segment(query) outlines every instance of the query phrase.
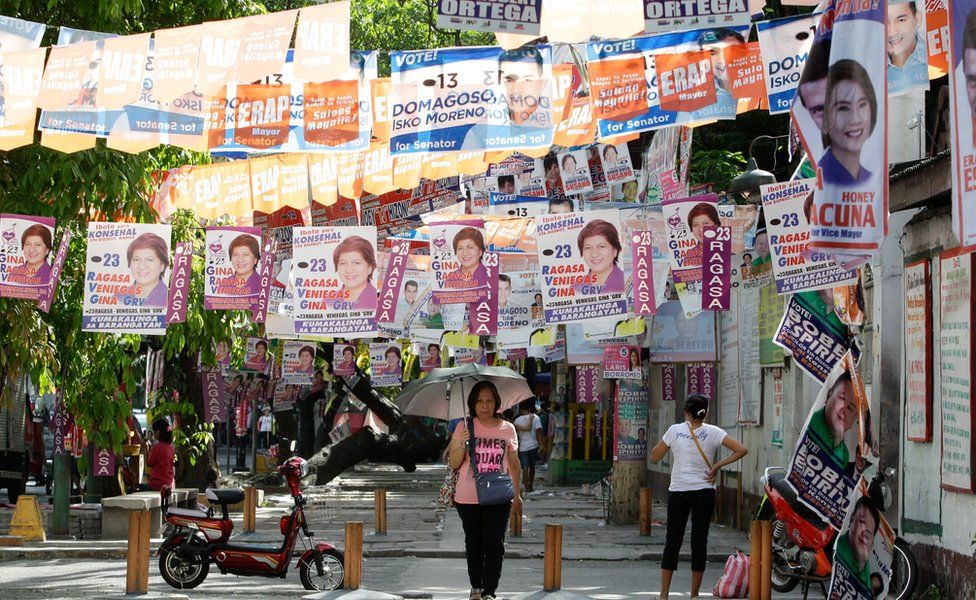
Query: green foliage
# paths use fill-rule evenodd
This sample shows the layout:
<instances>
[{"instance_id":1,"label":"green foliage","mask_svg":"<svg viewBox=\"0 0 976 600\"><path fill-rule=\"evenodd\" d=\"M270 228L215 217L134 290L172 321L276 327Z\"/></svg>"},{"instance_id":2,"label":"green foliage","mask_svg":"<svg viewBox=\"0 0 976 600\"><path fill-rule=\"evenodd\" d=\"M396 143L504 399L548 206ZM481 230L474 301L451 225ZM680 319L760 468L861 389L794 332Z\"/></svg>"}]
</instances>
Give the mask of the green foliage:
<instances>
[{"instance_id":1,"label":"green foliage","mask_svg":"<svg viewBox=\"0 0 976 600\"><path fill-rule=\"evenodd\" d=\"M746 165L746 160L742 153L725 150L715 149L713 150L697 150L693 151L690 167L692 182L696 184L713 183L718 190L725 190L730 180L743 171Z\"/></svg>"}]
</instances>

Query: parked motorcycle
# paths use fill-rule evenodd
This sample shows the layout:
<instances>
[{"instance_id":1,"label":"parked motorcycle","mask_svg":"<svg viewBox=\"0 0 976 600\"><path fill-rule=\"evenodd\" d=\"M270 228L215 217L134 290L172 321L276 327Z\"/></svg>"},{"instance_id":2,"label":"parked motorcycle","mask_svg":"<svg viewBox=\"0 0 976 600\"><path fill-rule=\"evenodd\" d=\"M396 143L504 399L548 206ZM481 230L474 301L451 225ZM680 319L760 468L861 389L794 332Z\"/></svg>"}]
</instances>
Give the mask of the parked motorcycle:
<instances>
[{"instance_id":1,"label":"parked motorcycle","mask_svg":"<svg viewBox=\"0 0 976 600\"><path fill-rule=\"evenodd\" d=\"M206 489L206 496L211 505L220 505L221 515L217 517L212 506L207 510L167 508L165 518L174 528L159 550L159 569L164 580L174 588L183 589L195 588L205 580L212 563L224 574L285 578L296 542L301 536L305 550L297 562L302 585L309 590L333 590L343 587L343 553L330 544L314 541L314 533L309 531L303 510L307 502L299 488L300 479L308 474L308 463L300 457L292 457L277 469L284 476L295 503L289 514L281 517L280 528L283 539L280 547L274 547L240 544L229 541L234 525L228 515L228 506L242 502L245 494L241 488L223 489Z\"/></svg>"},{"instance_id":2,"label":"parked motorcycle","mask_svg":"<svg viewBox=\"0 0 976 600\"><path fill-rule=\"evenodd\" d=\"M766 494L759 508L759 519L773 521L772 534L773 542L772 588L786 594L801 584L805 600L812 584L818 583L825 599L832 571L833 551L837 531L798 499L794 489L787 483L786 470L780 467L769 467L762 478ZM888 598L892 600L907 600L911 598L917 584L917 563L909 543L900 537L896 537L893 553ZM878 507L890 508L891 495L880 469L869 484L868 493Z\"/></svg>"}]
</instances>

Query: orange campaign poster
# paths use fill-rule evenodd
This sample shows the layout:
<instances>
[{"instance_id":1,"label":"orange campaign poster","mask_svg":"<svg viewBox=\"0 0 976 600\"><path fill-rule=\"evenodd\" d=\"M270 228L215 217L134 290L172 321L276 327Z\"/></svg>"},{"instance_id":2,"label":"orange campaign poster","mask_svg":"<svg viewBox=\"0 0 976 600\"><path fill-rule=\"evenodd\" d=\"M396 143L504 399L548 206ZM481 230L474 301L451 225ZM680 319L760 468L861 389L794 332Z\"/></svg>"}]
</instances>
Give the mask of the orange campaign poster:
<instances>
[{"instance_id":1,"label":"orange campaign poster","mask_svg":"<svg viewBox=\"0 0 976 600\"><path fill-rule=\"evenodd\" d=\"M185 27L158 30L154 33L153 46L153 96L159 103L168 103L193 90L203 30L202 24Z\"/></svg>"},{"instance_id":2,"label":"orange campaign poster","mask_svg":"<svg viewBox=\"0 0 976 600\"><path fill-rule=\"evenodd\" d=\"M560 63L552 66L552 77L554 92L552 96L553 114L553 122L557 123L569 116L572 106L571 100L579 89L580 79L578 71L573 63Z\"/></svg>"},{"instance_id":3,"label":"orange campaign poster","mask_svg":"<svg viewBox=\"0 0 976 600\"><path fill-rule=\"evenodd\" d=\"M139 100L143 86L143 77L151 33L104 39L101 60L101 67L98 87L96 93L96 105L102 108L116 109Z\"/></svg>"},{"instance_id":4,"label":"orange campaign poster","mask_svg":"<svg viewBox=\"0 0 976 600\"><path fill-rule=\"evenodd\" d=\"M253 82L282 71L294 29L298 9L252 16L243 19L243 31L234 80L240 82Z\"/></svg>"},{"instance_id":5,"label":"orange campaign poster","mask_svg":"<svg viewBox=\"0 0 976 600\"><path fill-rule=\"evenodd\" d=\"M655 60L657 72L660 106L663 110L679 112L692 112L715 103L717 99L710 51L657 54Z\"/></svg>"},{"instance_id":6,"label":"orange campaign poster","mask_svg":"<svg viewBox=\"0 0 976 600\"><path fill-rule=\"evenodd\" d=\"M37 101L38 107L47 110L63 109L80 99L85 91L83 84L89 76L89 68L93 61L96 49L96 42L87 42L66 46L59 46L52 48L45 68Z\"/></svg>"},{"instance_id":7,"label":"orange campaign poster","mask_svg":"<svg viewBox=\"0 0 976 600\"><path fill-rule=\"evenodd\" d=\"M733 44L722 49L725 60L726 76L729 83L732 96L737 100L766 98L764 72L758 41L746 44Z\"/></svg>"},{"instance_id":8,"label":"orange campaign poster","mask_svg":"<svg viewBox=\"0 0 976 600\"><path fill-rule=\"evenodd\" d=\"M389 114L391 83L391 78L379 78L371 81L371 94L373 125L372 130L373 138L383 141L389 141L391 134L391 124L389 118Z\"/></svg>"},{"instance_id":9,"label":"orange campaign poster","mask_svg":"<svg viewBox=\"0 0 976 600\"><path fill-rule=\"evenodd\" d=\"M291 115L291 86L268 84L237 84L236 89L236 102L233 119L234 129L234 143L258 149L273 148L287 142Z\"/></svg>"},{"instance_id":10,"label":"orange campaign poster","mask_svg":"<svg viewBox=\"0 0 976 600\"><path fill-rule=\"evenodd\" d=\"M196 74L196 91L205 96L215 95L234 78L245 25L244 19L229 20L203 23Z\"/></svg>"},{"instance_id":11,"label":"orange campaign poster","mask_svg":"<svg viewBox=\"0 0 976 600\"><path fill-rule=\"evenodd\" d=\"M356 140L359 134L359 80L337 80L318 83L304 83L304 119L305 139L309 142L321 145L334 147Z\"/></svg>"},{"instance_id":12,"label":"orange campaign poster","mask_svg":"<svg viewBox=\"0 0 976 600\"><path fill-rule=\"evenodd\" d=\"M393 161L391 157L388 143L377 141L370 144L370 149L364 154L363 169L363 188L365 192L379 195L395 190L393 174Z\"/></svg>"},{"instance_id":13,"label":"orange campaign poster","mask_svg":"<svg viewBox=\"0 0 976 600\"><path fill-rule=\"evenodd\" d=\"M193 169L192 176L194 197L196 202L194 208L201 217L211 219L227 215L242 215L251 213L252 205L249 161L231 161L200 166Z\"/></svg>"},{"instance_id":14,"label":"orange campaign poster","mask_svg":"<svg viewBox=\"0 0 976 600\"><path fill-rule=\"evenodd\" d=\"M279 174L279 205L274 209L277 210L284 206L288 206L298 209L309 207L309 195L307 154L301 153L275 155L278 162Z\"/></svg>"},{"instance_id":15,"label":"orange campaign poster","mask_svg":"<svg viewBox=\"0 0 976 600\"><path fill-rule=\"evenodd\" d=\"M363 181L363 152L349 152L337 154L337 188L339 195L348 198L358 198L362 195L363 191L362 185Z\"/></svg>"},{"instance_id":16,"label":"orange campaign poster","mask_svg":"<svg viewBox=\"0 0 976 600\"><path fill-rule=\"evenodd\" d=\"M44 65L47 48L17 52L3 53L2 83L4 106L4 124L9 127L30 121L26 128L32 131L36 114L36 106L44 70Z\"/></svg>"},{"instance_id":17,"label":"orange campaign poster","mask_svg":"<svg viewBox=\"0 0 976 600\"><path fill-rule=\"evenodd\" d=\"M207 143L209 148L217 147L227 143L227 111L226 88L223 88L218 95L208 98L205 104L205 111L204 118L207 137Z\"/></svg>"},{"instance_id":18,"label":"orange campaign poster","mask_svg":"<svg viewBox=\"0 0 976 600\"><path fill-rule=\"evenodd\" d=\"M334 154L318 154L312 153L307 156L309 184L312 199L326 206L333 204L337 199L337 160Z\"/></svg>"},{"instance_id":19,"label":"orange campaign poster","mask_svg":"<svg viewBox=\"0 0 976 600\"><path fill-rule=\"evenodd\" d=\"M589 70L590 90L595 116L600 119L624 121L642 114L647 111L647 82L645 74L645 62L642 56L632 58L594 62L590 63Z\"/></svg>"},{"instance_id":20,"label":"orange campaign poster","mask_svg":"<svg viewBox=\"0 0 976 600\"><path fill-rule=\"evenodd\" d=\"M294 74L297 79L308 81L320 81L334 79L340 76L349 69L350 44L349 40L350 6L349 0L301 8L298 19L298 25L295 37L294 66Z\"/></svg>"},{"instance_id":21,"label":"orange campaign poster","mask_svg":"<svg viewBox=\"0 0 976 600\"><path fill-rule=\"evenodd\" d=\"M568 104L570 108L568 116L557 123L554 134L553 145L558 145L570 147L584 145L592 143L596 134L596 122L593 118L592 105L589 97L573 97L572 102Z\"/></svg>"},{"instance_id":22,"label":"orange campaign poster","mask_svg":"<svg viewBox=\"0 0 976 600\"><path fill-rule=\"evenodd\" d=\"M393 181L394 185L400 189L411 189L419 185L421 177L422 153L409 153L399 155L394 158Z\"/></svg>"},{"instance_id":23,"label":"orange campaign poster","mask_svg":"<svg viewBox=\"0 0 976 600\"><path fill-rule=\"evenodd\" d=\"M948 73L948 48L950 43L948 18L945 0L925 0L925 13L926 38L928 53L929 79L935 79Z\"/></svg>"},{"instance_id":24,"label":"orange campaign poster","mask_svg":"<svg viewBox=\"0 0 976 600\"><path fill-rule=\"evenodd\" d=\"M267 156L247 160L250 166L250 183L253 209L266 213L273 212L282 206L279 190L280 164L277 156Z\"/></svg>"}]
</instances>

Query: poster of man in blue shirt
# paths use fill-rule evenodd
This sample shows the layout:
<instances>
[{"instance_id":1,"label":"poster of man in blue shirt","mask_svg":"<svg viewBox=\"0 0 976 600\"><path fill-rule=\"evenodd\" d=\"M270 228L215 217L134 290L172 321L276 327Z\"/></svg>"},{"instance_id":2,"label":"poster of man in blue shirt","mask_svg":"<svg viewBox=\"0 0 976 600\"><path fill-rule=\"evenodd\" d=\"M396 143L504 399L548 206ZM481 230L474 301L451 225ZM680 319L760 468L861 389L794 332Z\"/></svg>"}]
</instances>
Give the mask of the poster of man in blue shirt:
<instances>
[{"instance_id":1,"label":"poster of man in blue shirt","mask_svg":"<svg viewBox=\"0 0 976 600\"><path fill-rule=\"evenodd\" d=\"M886 31L888 90L889 95L898 95L914 89L927 89L929 84L928 69L928 53L924 36L924 11L918 10L915 1L891 3L887 8Z\"/></svg>"}]
</instances>

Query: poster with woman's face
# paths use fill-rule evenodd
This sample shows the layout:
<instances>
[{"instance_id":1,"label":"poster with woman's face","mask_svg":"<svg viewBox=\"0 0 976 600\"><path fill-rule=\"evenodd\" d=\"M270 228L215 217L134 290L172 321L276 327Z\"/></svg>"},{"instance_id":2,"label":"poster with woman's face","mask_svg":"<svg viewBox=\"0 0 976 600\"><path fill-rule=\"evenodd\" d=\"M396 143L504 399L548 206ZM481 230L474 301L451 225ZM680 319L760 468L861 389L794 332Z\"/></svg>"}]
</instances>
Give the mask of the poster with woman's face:
<instances>
[{"instance_id":1,"label":"poster with woman's face","mask_svg":"<svg viewBox=\"0 0 976 600\"><path fill-rule=\"evenodd\" d=\"M255 337L248 337L246 344L245 357L243 365L243 370L247 372L270 374L270 370L273 363L273 357L269 350L269 343L267 339Z\"/></svg>"},{"instance_id":2,"label":"poster with woman's face","mask_svg":"<svg viewBox=\"0 0 976 600\"><path fill-rule=\"evenodd\" d=\"M422 372L430 372L432 369L441 367L441 348L439 344L429 343L415 344L419 351L418 355L420 359L420 368Z\"/></svg>"},{"instance_id":3,"label":"poster with woman's face","mask_svg":"<svg viewBox=\"0 0 976 600\"><path fill-rule=\"evenodd\" d=\"M430 245L431 269L433 274L432 289L434 303L441 305L481 302L487 299L489 288L489 272L483 263L486 247L483 221L479 219L434 222L430 224Z\"/></svg>"},{"instance_id":4,"label":"poster with woman's face","mask_svg":"<svg viewBox=\"0 0 976 600\"><path fill-rule=\"evenodd\" d=\"M636 179L628 147L626 143L612 145L605 145L601 144L597 146L607 184L612 185L618 184Z\"/></svg>"},{"instance_id":5,"label":"poster with woman's face","mask_svg":"<svg viewBox=\"0 0 976 600\"><path fill-rule=\"evenodd\" d=\"M376 333L375 315L378 298L376 284L376 227L361 226L357 227L302 227L294 229L292 276L295 293L295 329L298 334L333 335L353 338L368 337Z\"/></svg>"},{"instance_id":6,"label":"poster with woman's face","mask_svg":"<svg viewBox=\"0 0 976 600\"><path fill-rule=\"evenodd\" d=\"M88 241L82 327L84 331L162 335L165 331L165 319L168 300L168 272L170 265L171 225L91 222L88 227Z\"/></svg>"},{"instance_id":7,"label":"poster with woman's face","mask_svg":"<svg viewBox=\"0 0 976 600\"><path fill-rule=\"evenodd\" d=\"M226 373L230 366L232 355L232 345L230 341L226 340L215 340L213 347L216 361L222 373Z\"/></svg>"},{"instance_id":8,"label":"poster with woman's face","mask_svg":"<svg viewBox=\"0 0 976 600\"><path fill-rule=\"evenodd\" d=\"M204 305L206 310L249 310L257 299L261 290L260 261L262 248L260 227L208 227L206 231L206 257Z\"/></svg>"},{"instance_id":9,"label":"poster with woman's face","mask_svg":"<svg viewBox=\"0 0 976 600\"><path fill-rule=\"evenodd\" d=\"M352 344L344 344L336 343L333 348L333 374L339 376L350 376L354 374L356 369L356 347Z\"/></svg>"},{"instance_id":10,"label":"poster with woman's face","mask_svg":"<svg viewBox=\"0 0 976 600\"><path fill-rule=\"evenodd\" d=\"M298 340L284 341L282 360L282 369L281 380L283 385L312 385L315 368L315 343Z\"/></svg>"},{"instance_id":11,"label":"poster with woman's face","mask_svg":"<svg viewBox=\"0 0 976 600\"><path fill-rule=\"evenodd\" d=\"M548 324L584 321L627 314L626 277L623 267L623 250L619 210L598 210L581 213L567 213L538 217L536 230L540 257L541 286L544 299L544 318Z\"/></svg>"},{"instance_id":12,"label":"poster with woman's face","mask_svg":"<svg viewBox=\"0 0 976 600\"><path fill-rule=\"evenodd\" d=\"M370 360L371 382L374 387L380 387L399 386L402 382L402 350L398 342L379 342L370 344Z\"/></svg>"},{"instance_id":13,"label":"poster with woman's face","mask_svg":"<svg viewBox=\"0 0 976 600\"><path fill-rule=\"evenodd\" d=\"M638 346L612 343L604 345L603 362L604 379L642 379L642 374L640 351Z\"/></svg>"},{"instance_id":14,"label":"poster with woman's face","mask_svg":"<svg viewBox=\"0 0 976 600\"><path fill-rule=\"evenodd\" d=\"M564 194L576 194L593 191L593 186L585 149L561 153L556 155L559 165L559 171L563 185Z\"/></svg>"},{"instance_id":15,"label":"poster with woman's face","mask_svg":"<svg viewBox=\"0 0 976 600\"><path fill-rule=\"evenodd\" d=\"M51 261L55 252L54 243L55 218L7 214L1 214L0 220L0 297L5 297L37 300L50 281L51 273Z\"/></svg>"},{"instance_id":16,"label":"poster with woman's face","mask_svg":"<svg viewBox=\"0 0 976 600\"><path fill-rule=\"evenodd\" d=\"M701 309L701 290L704 243L704 232L707 227L717 227L722 224L717 206L717 198L713 193L685 198L674 199L662 202L665 221L668 233L669 260L676 289L686 313L692 315Z\"/></svg>"}]
</instances>

